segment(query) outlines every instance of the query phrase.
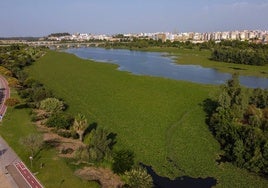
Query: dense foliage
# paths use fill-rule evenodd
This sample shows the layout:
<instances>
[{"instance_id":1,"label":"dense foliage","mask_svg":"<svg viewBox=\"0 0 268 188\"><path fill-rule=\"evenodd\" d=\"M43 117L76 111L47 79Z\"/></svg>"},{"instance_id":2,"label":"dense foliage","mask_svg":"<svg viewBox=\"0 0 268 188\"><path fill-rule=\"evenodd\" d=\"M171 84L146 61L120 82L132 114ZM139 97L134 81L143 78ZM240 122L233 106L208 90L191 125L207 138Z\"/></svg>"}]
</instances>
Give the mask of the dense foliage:
<instances>
[{"instance_id":1,"label":"dense foliage","mask_svg":"<svg viewBox=\"0 0 268 188\"><path fill-rule=\"evenodd\" d=\"M224 156L227 160L232 162L236 165L257 173L264 174L268 174L268 90L256 89L251 92L240 87L237 75L234 75L232 79L230 80L223 86L222 91L217 101L209 104L215 104L215 108L210 115L209 124L216 138L225 152Z\"/></svg>"},{"instance_id":2,"label":"dense foliage","mask_svg":"<svg viewBox=\"0 0 268 188\"><path fill-rule=\"evenodd\" d=\"M264 65L268 64L268 47L267 45L251 43L238 41L222 41L222 42L214 46L214 48L212 52L211 59L216 61L220 61L232 63L242 64L253 65Z\"/></svg>"},{"instance_id":3,"label":"dense foliage","mask_svg":"<svg viewBox=\"0 0 268 188\"><path fill-rule=\"evenodd\" d=\"M2 74L6 76L10 87L15 87L20 95L25 101L29 106L38 106L39 102L44 99L48 97L52 97L52 93L45 88L41 83L29 77L27 73L23 69L27 66L31 65L35 60L40 57L44 54L45 50L44 48L37 48L31 47L24 45L10 45L12 46L0 47L0 63L1 67L0 70Z\"/></svg>"},{"instance_id":4,"label":"dense foliage","mask_svg":"<svg viewBox=\"0 0 268 188\"><path fill-rule=\"evenodd\" d=\"M194 44L189 41L185 42L180 42L178 41L172 42L168 40L166 42L162 42L162 40L144 39L139 39L135 38L131 40L127 39L129 38L123 38L125 39L120 39L120 41L116 42L107 42L104 44L99 45L106 48L120 48L135 49L139 49L153 47L174 47L191 49L198 46Z\"/></svg>"},{"instance_id":5,"label":"dense foliage","mask_svg":"<svg viewBox=\"0 0 268 188\"><path fill-rule=\"evenodd\" d=\"M70 115L66 113L60 112L56 113L54 113L47 119L46 124L49 127L54 127L58 129L69 129L73 122L73 117Z\"/></svg>"},{"instance_id":6,"label":"dense foliage","mask_svg":"<svg viewBox=\"0 0 268 188\"><path fill-rule=\"evenodd\" d=\"M101 46L108 48L117 48L138 49L142 49L160 47L191 49L206 50L211 50L211 60L231 63L253 65L264 65L268 64L268 45L260 44L252 43L254 42L233 40L233 41L228 40L224 40L219 43L215 43L215 41L209 41L195 44L190 41L181 42L179 41L174 41L172 42L168 40L167 41L148 39L139 39L135 38L130 40L129 38L120 38L120 41L116 42L107 42Z\"/></svg>"},{"instance_id":7,"label":"dense foliage","mask_svg":"<svg viewBox=\"0 0 268 188\"><path fill-rule=\"evenodd\" d=\"M121 174L127 171L130 171L132 167L134 164L134 153L132 151L123 149L116 152L115 151L114 157L114 161L112 167L113 171L116 173Z\"/></svg>"},{"instance_id":8,"label":"dense foliage","mask_svg":"<svg viewBox=\"0 0 268 188\"><path fill-rule=\"evenodd\" d=\"M12 46L0 47L0 64L9 70L15 75L13 76L19 77L20 71L21 71L23 67L27 66L33 63L35 58L39 57L41 55L40 53L40 49L36 48L32 48L27 46L19 45L10 45Z\"/></svg>"}]
</instances>

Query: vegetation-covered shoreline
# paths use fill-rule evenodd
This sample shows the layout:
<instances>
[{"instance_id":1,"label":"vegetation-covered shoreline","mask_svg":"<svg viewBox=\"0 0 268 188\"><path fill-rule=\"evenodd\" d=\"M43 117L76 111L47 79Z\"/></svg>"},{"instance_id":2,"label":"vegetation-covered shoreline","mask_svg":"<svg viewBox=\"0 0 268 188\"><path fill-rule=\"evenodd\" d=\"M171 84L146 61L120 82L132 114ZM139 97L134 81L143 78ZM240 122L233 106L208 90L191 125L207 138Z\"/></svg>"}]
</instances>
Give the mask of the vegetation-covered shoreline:
<instances>
[{"instance_id":1,"label":"vegetation-covered shoreline","mask_svg":"<svg viewBox=\"0 0 268 188\"><path fill-rule=\"evenodd\" d=\"M210 68L214 68L221 72L224 72L233 74L238 72L241 75L249 76L268 77L267 52L268 45L250 43L246 42L234 41L223 41L220 43L216 43L212 41L207 42L199 44L195 44L188 42L175 42L171 43L170 41L164 42L160 41L146 40L135 40L131 42L115 42L111 43L107 42L106 44L99 46L107 48L114 48L134 50L142 51L163 52L167 53L177 58L176 62L179 64L185 64L200 65L204 67ZM220 52L218 51L223 51L226 55L224 59L219 58L220 56L215 57L215 53ZM245 58L237 53L243 53L247 56ZM229 56L235 57L235 61L230 60ZM259 59L255 58L259 55L261 56ZM248 55L247 51L251 51L249 55ZM250 63L251 60L254 60L255 62ZM255 47L257 49L254 51Z\"/></svg>"},{"instance_id":2,"label":"vegetation-covered shoreline","mask_svg":"<svg viewBox=\"0 0 268 188\"><path fill-rule=\"evenodd\" d=\"M63 136L71 136L69 128L73 127L80 136L86 146L79 149L77 155L79 161L91 162L111 168L118 173L122 173L122 161L126 161L125 166L129 170L128 163L133 160L132 150L135 155L135 163L142 163L151 166L159 175L173 178L185 175L193 177L213 177L217 179L219 187L265 187L268 180L262 178L245 170L236 167L228 163L216 164L222 153L219 145L212 135L205 121L206 115L201 104L220 90L218 86L203 85L154 77L130 75L129 73L117 71L114 64L100 64L92 61L80 59L70 54L48 50L45 55L28 67L26 71L21 72L26 65L15 64L13 65L23 69L15 69L16 74L6 68L0 69L8 76L14 76L10 81L24 100L23 105L19 104L17 107L9 109L6 120L2 123L9 126L0 127L5 137L26 162L28 157L27 151L18 146L21 137L27 138L27 134L38 132L34 126L29 126L30 122L29 111L25 106L36 107L46 111L47 115L31 113L32 120L37 121L48 118L49 121L44 121L47 126L52 126L56 130L67 129L57 133ZM39 169L38 164L52 165L53 161L47 160L45 156L49 158L56 157L54 149L43 149L37 155L41 157L35 161L33 169L41 171L38 177L50 187L55 186L60 180L59 176L52 177L49 173L49 169L45 168ZM73 172L82 166L72 164L71 160L58 159L66 172L67 182L72 185L76 184L82 187L90 184L73 176ZM89 134L83 134L82 122L99 127L93 131ZM109 146L116 140L109 140L116 137L117 144L113 146L115 150L113 158L114 162L109 161L111 151ZM139 169L135 169L125 176L127 183L131 178L131 173L135 174ZM63 115L64 106L63 99L68 105L67 114ZM19 120L23 120L21 129L16 129ZM69 118L69 114L79 114L73 120ZM106 150L100 150L95 148L98 144ZM15 91L12 98L18 98ZM103 142L98 142L98 138L102 138ZM62 152L69 152L66 147ZM17 118L11 120L10 115ZM114 133L111 138L108 133ZM86 116L81 116L81 112ZM17 138L12 140L13 136Z\"/></svg>"},{"instance_id":3,"label":"vegetation-covered shoreline","mask_svg":"<svg viewBox=\"0 0 268 188\"><path fill-rule=\"evenodd\" d=\"M136 160L144 162L145 164L152 165L155 171L164 176L175 177L185 174L194 177L215 177L218 181L218 187L230 187L234 186L247 187L265 187L267 180L261 178L246 171L233 166L228 163L217 164L216 161L219 157L221 153L218 143L212 136L205 122L205 113L200 105L206 98L209 98L217 92L217 87L170 80L158 78L142 76L136 76L115 70L115 66L108 64L101 64L86 60L79 59L73 55L51 51L47 55L42 58L29 69L30 74L51 88L56 95L61 97L70 104L68 111L74 113L82 111L86 111L91 118L91 122L97 122L100 127L105 127L109 130L118 134L118 147L128 148L132 148L136 155Z\"/></svg>"}]
</instances>

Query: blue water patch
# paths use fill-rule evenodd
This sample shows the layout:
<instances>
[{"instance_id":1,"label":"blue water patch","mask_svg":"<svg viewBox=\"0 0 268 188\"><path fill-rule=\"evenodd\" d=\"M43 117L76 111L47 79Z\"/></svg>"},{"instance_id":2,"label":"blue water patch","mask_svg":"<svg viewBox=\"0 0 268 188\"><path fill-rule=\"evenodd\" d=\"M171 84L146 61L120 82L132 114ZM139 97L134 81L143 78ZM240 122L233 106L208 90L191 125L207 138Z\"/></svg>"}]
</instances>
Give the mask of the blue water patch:
<instances>
[{"instance_id":1,"label":"blue water patch","mask_svg":"<svg viewBox=\"0 0 268 188\"><path fill-rule=\"evenodd\" d=\"M91 59L98 62L103 62L116 64L120 67L118 69L122 71L127 71L139 75L145 75L161 77L173 79L177 80L181 80L205 84L223 84L227 80L231 78L231 74L227 73L222 73L212 68L205 68L201 66L197 65L181 65L174 62L174 57L168 57L166 53L149 52L135 51L129 50L115 49L93 48L71 48L64 51L70 53L71 53L81 58L87 59ZM240 81L241 85L251 88L268 88L268 78L263 78L251 76L240 76Z\"/></svg>"}]
</instances>

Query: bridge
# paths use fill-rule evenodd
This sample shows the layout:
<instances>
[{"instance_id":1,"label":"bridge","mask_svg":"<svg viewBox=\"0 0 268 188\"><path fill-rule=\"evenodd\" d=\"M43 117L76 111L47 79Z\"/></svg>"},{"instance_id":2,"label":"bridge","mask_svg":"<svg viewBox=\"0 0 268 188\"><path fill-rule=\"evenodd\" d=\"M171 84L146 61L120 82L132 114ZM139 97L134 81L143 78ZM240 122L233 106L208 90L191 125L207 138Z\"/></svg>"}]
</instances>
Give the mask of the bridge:
<instances>
[{"instance_id":1,"label":"bridge","mask_svg":"<svg viewBox=\"0 0 268 188\"><path fill-rule=\"evenodd\" d=\"M93 47L91 46L97 47L100 45L105 44L105 42L68 42L50 41L31 41L17 40L14 40L10 41L3 41L1 46L7 46L13 44L23 44L36 47L38 46L42 46L50 48L70 48L87 47Z\"/></svg>"}]
</instances>

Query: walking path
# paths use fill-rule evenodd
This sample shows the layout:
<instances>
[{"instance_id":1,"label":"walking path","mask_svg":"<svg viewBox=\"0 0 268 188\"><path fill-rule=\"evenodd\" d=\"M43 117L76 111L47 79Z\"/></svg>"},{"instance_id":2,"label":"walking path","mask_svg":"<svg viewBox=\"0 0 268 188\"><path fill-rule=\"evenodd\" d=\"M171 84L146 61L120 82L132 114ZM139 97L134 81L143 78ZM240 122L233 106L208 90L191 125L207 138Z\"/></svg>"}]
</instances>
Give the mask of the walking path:
<instances>
[{"instance_id":1,"label":"walking path","mask_svg":"<svg viewBox=\"0 0 268 188\"><path fill-rule=\"evenodd\" d=\"M7 188L41 188L43 187L39 182L32 174L26 166L20 159L14 151L8 145L2 137L0 135L0 187ZM5 100L10 97L10 93L7 81L6 82L5 78L0 75L0 109L1 121L4 117L7 108L4 104Z\"/></svg>"},{"instance_id":2,"label":"walking path","mask_svg":"<svg viewBox=\"0 0 268 188\"><path fill-rule=\"evenodd\" d=\"M10 90L8 86L8 84L6 80L3 76L0 75L0 98L1 96L0 101L0 119L1 117L0 122L4 116L6 112L7 107L6 106L4 103L6 99L8 99L10 96Z\"/></svg>"},{"instance_id":3,"label":"walking path","mask_svg":"<svg viewBox=\"0 0 268 188\"><path fill-rule=\"evenodd\" d=\"M1 180L3 179L6 183L5 182L6 187L12 187L17 188L18 187L11 175L8 172L6 168L6 166L10 165L14 162L16 162L21 161L17 155L8 145L2 137L0 135L0 168ZM1 185L0 187L2 187L2 185ZM2 184L2 180L1 183Z\"/></svg>"}]
</instances>

